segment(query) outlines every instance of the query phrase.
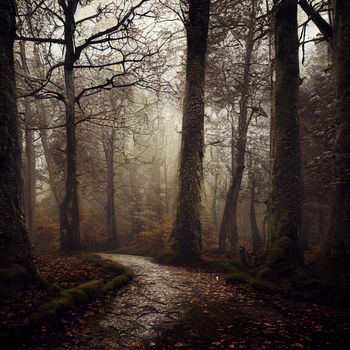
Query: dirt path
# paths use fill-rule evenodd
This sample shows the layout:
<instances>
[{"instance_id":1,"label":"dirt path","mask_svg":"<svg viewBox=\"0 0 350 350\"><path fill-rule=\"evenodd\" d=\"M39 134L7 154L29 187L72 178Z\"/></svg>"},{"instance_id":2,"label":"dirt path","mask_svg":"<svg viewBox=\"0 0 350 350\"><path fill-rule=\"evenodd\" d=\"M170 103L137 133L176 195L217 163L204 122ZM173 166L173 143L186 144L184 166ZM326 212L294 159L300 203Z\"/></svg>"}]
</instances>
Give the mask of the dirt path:
<instances>
[{"instance_id":1,"label":"dirt path","mask_svg":"<svg viewBox=\"0 0 350 350\"><path fill-rule=\"evenodd\" d=\"M115 260L133 268L136 275L134 281L120 291L101 306L99 313L86 311L83 315L74 315L63 333L58 333L48 338L43 337L37 345L28 345L23 349L92 349L96 350L119 349L275 349L349 349L349 312L331 309L312 304L287 300L254 292L249 286L227 286L221 278L214 274L188 270L181 268L158 265L143 257L104 254L105 258Z\"/></svg>"}]
</instances>

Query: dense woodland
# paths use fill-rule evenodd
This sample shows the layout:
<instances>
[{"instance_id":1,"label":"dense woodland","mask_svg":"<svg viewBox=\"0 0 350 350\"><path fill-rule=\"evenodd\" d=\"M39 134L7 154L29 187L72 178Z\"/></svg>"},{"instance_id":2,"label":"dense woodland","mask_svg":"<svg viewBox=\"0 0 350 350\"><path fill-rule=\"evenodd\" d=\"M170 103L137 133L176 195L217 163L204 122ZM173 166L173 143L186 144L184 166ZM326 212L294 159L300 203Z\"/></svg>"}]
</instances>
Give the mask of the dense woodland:
<instances>
[{"instance_id":1,"label":"dense woodland","mask_svg":"<svg viewBox=\"0 0 350 350\"><path fill-rule=\"evenodd\" d=\"M24 300L37 291L45 301L52 298L52 285L61 283L49 277L56 265L49 258L62 262L57 273L74 275L81 282L79 273L65 271L65 263L79 264L81 253L104 252L152 257L160 264L188 266L227 273L226 283L247 283L263 293L296 295L314 302L347 304L350 288L350 0L0 0L0 261L1 299L8 300L2 316L25 295ZM91 279L108 280L106 276L83 265ZM84 264L104 264L95 257L93 263L85 256Z\"/></svg>"}]
</instances>

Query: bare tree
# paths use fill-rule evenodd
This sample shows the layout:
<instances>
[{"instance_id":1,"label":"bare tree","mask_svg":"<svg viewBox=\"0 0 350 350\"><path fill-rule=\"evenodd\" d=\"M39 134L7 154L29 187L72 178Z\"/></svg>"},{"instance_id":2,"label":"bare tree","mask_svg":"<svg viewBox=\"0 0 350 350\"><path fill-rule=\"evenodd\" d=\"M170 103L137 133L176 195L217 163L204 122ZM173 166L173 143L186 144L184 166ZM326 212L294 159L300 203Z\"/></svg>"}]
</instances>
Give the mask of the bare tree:
<instances>
[{"instance_id":1,"label":"bare tree","mask_svg":"<svg viewBox=\"0 0 350 350\"><path fill-rule=\"evenodd\" d=\"M77 168L76 109L81 106L81 98L95 94L104 89L134 85L143 81L137 74L137 70L132 66L142 61L146 57L152 56L155 52L149 49L140 53L141 40L136 39L133 41L130 29L135 18L141 18L143 14L137 11L149 0L140 0L134 4L128 5L125 1L119 6L112 3L97 7L95 13L79 20L77 18L77 7L86 5L84 1L74 0L67 1L57 0L49 4L42 2L34 6L30 5L26 8L32 9L32 15L46 16L50 24L49 29L39 27L35 36L19 35L17 39L50 45L60 45L64 54L63 61L53 64L49 69L45 80L40 86L33 89L32 95L41 94L41 98L55 97L64 102L65 107L66 149L66 186L65 195L60 206L60 219L61 249L65 251L80 250L80 221L78 191ZM76 92L75 71L79 69L108 69L113 66L116 70L105 82L95 83ZM82 36L85 22L98 21L114 12L116 20L115 24L87 37L79 45L77 35ZM110 55L111 61L102 64L95 59L97 50L104 52L113 50L117 52L116 58ZM58 85L52 80L55 70L63 66L64 90L57 89ZM126 67L131 67L131 80L126 81L120 78L126 74ZM64 28L62 37L60 33L60 28ZM130 42L135 42L136 46L130 46ZM45 36L40 36L42 31Z\"/></svg>"}]
</instances>

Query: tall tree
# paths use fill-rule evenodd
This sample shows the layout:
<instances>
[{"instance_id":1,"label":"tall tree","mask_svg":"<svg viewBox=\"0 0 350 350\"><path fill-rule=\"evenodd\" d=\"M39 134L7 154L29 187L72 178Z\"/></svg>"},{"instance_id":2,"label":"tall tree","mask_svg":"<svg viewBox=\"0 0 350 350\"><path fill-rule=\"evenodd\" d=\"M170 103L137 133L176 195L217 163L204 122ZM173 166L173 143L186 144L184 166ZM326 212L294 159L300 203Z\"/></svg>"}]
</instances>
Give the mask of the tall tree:
<instances>
[{"instance_id":1,"label":"tall tree","mask_svg":"<svg viewBox=\"0 0 350 350\"><path fill-rule=\"evenodd\" d=\"M267 30L265 23L261 19L262 2L258 0L247 0L236 3L230 4L226 16L222 15L222 11L217 10L219 20L225 24L222 30L217 30L223 38L218 41L219 34L213 38L216 50L224 51L224 56L216 57L212 65L216 68L208 71L215 74L213 83L209 86L215 86L212 93L216 98L218 107L225 106L231 131L230 139L231 147L231 176L229 189L226 195L225 206L220 226L219 245L221 250L225 249L227 238L230 242L230 250L233 254L237 251L238 235L238 222L237 217L239 196L245 167L245 160L249 135L252 130L253 119L266 115L264 108L265 93L267 82L267 63L262 48ZM221 67L214 62L220 62ZM238 40L241 45L236 45ZM214 56L213 52L210 57ZM219 74L219 78L215 78Z\"/></svg>"},{"instance_id":2,"label":"tall tree","mask_svg":"<svg viewBox=\"0 0 350 350\"><path fill-rule=\"evenodd\" d=\"M77 170L77 157L76 122L75 104L76 100L74 77L74 65L80 55L76 51L74 40L76 23L74 17L79 2L75 0L66 2L62 0L58 0L64 14L64 39L66 48L64 62L65 99L66 115L66 167L66 189L65 196L61 204L60 211L60 223L61 249L65 251L76 250L80 250L80 225L79 210L78 193Z\"/></svg>"},{"instance_id":3,"label":"tall tree","mask_svg":"<svg viewBox=\"0 0 350 350\"><path fill-rule=\"evenodd\" d=\"M15 20L15 1L5 0L0 0L0 37L0 265L1 269L9 268L14 272L19 274L15 276L24 282L25 279L32 280L35 278L35 269L31 259L30 246L23 223L23 216L20 208L21 192L21 151L19 141L19 134L17 116L13 48L16 27ZM1 277L6 276L2 272Z\"/></svg>"},{"instance_id":4,"label":"tall tree","mask_svg":"<svg viewBox=\"0 0 350 350\"><path fill-rule=\"evenodd\" d=\"M34 131L32 130L33 120L33 113L32 98L27 96L24 100L25 126L25 150L24 173L24 208L26 227L30 235L33 232L35 215L36 195L36 177L35 158ZM26 78L30 76L30 69L27 61L26 46L25 42L21 41L20 44L20 48L21 64L24 75Z\"/></svg>"},{"instance_id":5,"label":"tall tree","mask_svg":"<svg viewBox=\"0 0 350 350\"><path fill-rule=\"evenodd\" d=\"M283 0L277 4L275 11L275 70L276 76L274 104L275 108L272 129L272 141L273 147L272 154L273 160L272 177L271 212L270 224L272 249L277 245L281 244L285 249L284 254L288 254L295 264L300 262L300 252L298 240L301 224L302 181L299 136L298 103L300 81L299 76L299 53L297 7L297 0Z\"/></svg>"},{"instance_id":6,"label":"tall tree","mask_svg":"<svg viewBox=\"0 0 350 350\"><path fill-rule=\"evenodd\" d=\"M114 185L115 177L114 163L115 149L115 145L116 129L114 124L110 130L103 131L103 138L102 143L106 161L107 173L106 171L107 195L107 215L108 235L109 245L110 249L116 249L118 245L117 228L116 224L115 193L115 183Z\"/></svg>"},{"instance_id":7,"label":"tall tree","mask_svg":"<svg viewBox=\"0 0 350 350\"><path fill-rule=\"evenodd\" d=\"M328 234L325 263L326 277L337 280L343 283L350 280L350 175L350 143L349 139L350 127L350 2L346 0L337 0L335 3L335 56L337 109L336 116L336 136L334 148L337 161L336 166L337 177L335 187L334 204L331 216L331 228Z\"/></svg>"},{"instance_id":8,"label":"tall tree","mask_svg":"<svg viewBox=\"0 0 350 350\"><path fill-rule=\"evenodd\" d=\"M187 41L186 87L184 100L180 166L179 173L179 190L176 217L172 233L173 243L173 250L187 259L192 259L199 254L201 243L201 189L203 170L204 124L204 101L205 69L208 35L210 4L210 0L189 0L185 2L188 7L188 13L185 22Z\"/></svg>"}]
</instances>

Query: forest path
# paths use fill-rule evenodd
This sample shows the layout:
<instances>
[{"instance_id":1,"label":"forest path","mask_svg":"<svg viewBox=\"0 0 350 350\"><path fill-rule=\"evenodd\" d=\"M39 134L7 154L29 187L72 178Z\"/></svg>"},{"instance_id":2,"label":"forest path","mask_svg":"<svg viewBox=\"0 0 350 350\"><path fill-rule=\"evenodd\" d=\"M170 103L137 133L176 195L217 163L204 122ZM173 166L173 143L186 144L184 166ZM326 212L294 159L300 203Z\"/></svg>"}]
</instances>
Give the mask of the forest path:
<instances>
[{"instance_id":1,"label":"forest path","mask_svg":"<svg viewBox=\"0 0 350 350\"><path fill-rule=\"evenodd\" d=\"M303 302L298 302L255 292L247 285L234 286L225 284L223 280L215 274L182 268L159 265L144 257L108 254L101 254L104 258L117 261L132 268L136 274L134 280L108 299L96 313L96 307L68 321L69 331L52 336L50 340L34 346L25 347L25 349L91 349L95 350L120 349L289 349L342 349L349 348L349 314L342 312Z\"/></svg>"}]
</instances>

